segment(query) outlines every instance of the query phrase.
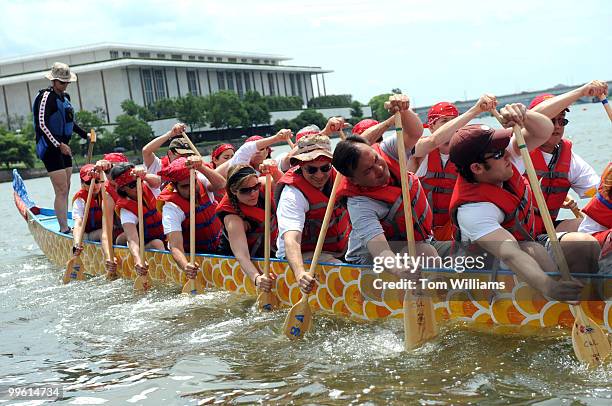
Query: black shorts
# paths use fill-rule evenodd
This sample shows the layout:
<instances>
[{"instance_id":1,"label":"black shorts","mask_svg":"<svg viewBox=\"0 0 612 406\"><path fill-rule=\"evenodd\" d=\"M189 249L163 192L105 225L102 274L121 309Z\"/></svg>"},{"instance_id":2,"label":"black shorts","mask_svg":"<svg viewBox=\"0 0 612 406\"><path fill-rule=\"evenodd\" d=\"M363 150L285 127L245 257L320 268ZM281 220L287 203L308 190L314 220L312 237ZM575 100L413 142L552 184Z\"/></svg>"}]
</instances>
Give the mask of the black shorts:
<instances>
[{"instance_id":1,"label":"black shorts","mask_svg":"<svg viewBox=\"0 0 612 406\"><path fill-rule=\"evenodd\" d=\"M49 147L45 152L42 160L44 164L46 169L49 173L54 171L61 170L72 167L72 160L71 156L66 155L62 154L58 148Z\"/></svg>"}]
</instances>

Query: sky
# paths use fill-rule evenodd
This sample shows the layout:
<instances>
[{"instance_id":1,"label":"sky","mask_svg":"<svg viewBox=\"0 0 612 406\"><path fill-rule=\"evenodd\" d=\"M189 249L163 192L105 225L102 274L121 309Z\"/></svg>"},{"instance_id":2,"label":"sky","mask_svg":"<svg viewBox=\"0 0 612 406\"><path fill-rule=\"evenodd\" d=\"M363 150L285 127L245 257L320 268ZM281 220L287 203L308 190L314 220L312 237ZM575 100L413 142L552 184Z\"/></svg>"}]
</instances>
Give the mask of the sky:
<instances>
[{"instance_id":1,"label":"sky","mask_svg":"<svg viewBox=\"0 0 612 406\"><path fill-rule=\"evenodd\" d=\"M372 96L398 88L410 96L413 107L426 106L443 100L450 101L473 99L484 93L500 95L547 88L560 84L581 84L593 79L612 80L612 0L451 1L447 0L421 1L310 0L306 2L287 0L247 0L217 1L199 0L147 1L111 0L65 1L1 0L0 58L4 58L102 42L112 42L279 54L293 58L285 64L315 66L335 71L325 76L327 94L352 94L354 99L367 103Z\"/></svg>"}]
</instances>

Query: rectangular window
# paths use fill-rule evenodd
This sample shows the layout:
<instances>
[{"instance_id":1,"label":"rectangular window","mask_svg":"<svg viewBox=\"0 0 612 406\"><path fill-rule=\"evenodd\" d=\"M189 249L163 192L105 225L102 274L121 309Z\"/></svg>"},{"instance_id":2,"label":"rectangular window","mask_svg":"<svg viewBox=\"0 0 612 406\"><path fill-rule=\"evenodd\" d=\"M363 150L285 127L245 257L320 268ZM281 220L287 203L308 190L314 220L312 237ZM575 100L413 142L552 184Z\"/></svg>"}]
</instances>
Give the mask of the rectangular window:
<instances>
[{"instance_id":1,"label":"rectangular window","mask_svg":"<svg viewBox=\"0 0 612 406\"><path fill-rule=\"evenodd\" d=\"M153 87L152 75L151 70L142 70L142 78L144 90L145 102L146 105L150 105L155 101L155 97Z\"/></svg>"},{"instance_id":2,"label":"rectangular window","mask_svg":"<svg viewBox=\"0 0 612 406\"><path fill-rule=\"evenodd\" d=\"M296 74L297 84L297 88L299 96L303 96L302 87L302 83L301 79L302 79L300 75L298 74Z\"/></svg>"},{"instance_id":3,"label":"rectangular window","mask_svg":"<svg viewBox=\"0 0 612 406\"><path fill-rule=\"evenodd\" d=\"M118 51L110 51L110 55L111 59L116 59L120 56L119 55Z\"/></svg>"},{"instance_id":4,"label":"rectangular window","mask_svg":"<svg viewBox=\"0 0 612 406\"><path fill-rule=\"evenodd\" d=\"M150 53L146 52L139 52L138 55L138 57L143 58L149 58L151 57Z\"/></svg>"},{"instance_id":5,"label":"rectangular window","mask_svg":"<svg viewBox=\"0 0 612 406\"><path fill-rule=\"evenodd\" d=\"M217 72L218 83L219 91L224 90L226 89L225 82L225 77L224 72Z\"/></svg>"},{"instance_id":6,"label":"rectangular window","mask_svg":"<svg viewBox=\"0 0 612 406\"><path fill-rule=\"evenodd\" d=\"M276 94L275 89L274 80L274 76L272 73L268 73L267 75L268 79L269 89L270 95L274 96Z\"/></svg>"},{"instance_id":7,"label":"rectangular window","mask_svg":"<svg viewBox=\"0 0 612 406\"><path fill-rule=\"evenodd\" d=\"M245 72L244 78L245 84L245 88L247 92L252 90L251 85L251 79L250 74L249 72Z\"/></svg>"},{"instance_id":8,"label":"rectangular window","mask_svg":"<svg viewBox=\"0 0 612 406\"><path fill-rule=\"evenodd\" d=\"M237 59L235 58L228 58L228 62L232 62L233 63L237 62Z\"/></svg>"},{"instance_id":9,"label":"rectangular window","mask_svg":"<svg viewBox=\"0 0 612 406\"><path fill-rule=\"evenodd\" d=\"M228 90L235 91L234 84L234 77L233 72L227 72L226 74L227 82L227 86Z\"/></svg>"},{"instance_id":10,"label":"rectangular window","mask_svg":"<svg viewBox=\"0 0 612 406\"><path fill-rule=\"evenodd\" d=\"M154 84L156 100L159 99L165 98L167 97L166 92L166 85L164 72L161 70L154 70Z\"/></svg>"},{"instance_id":11,"label":"rectangular window","mask_svg":"<svg viewBox=\"0 0 612 406\"><path fill-rule=\"evenodd\" d=\"M269 64L269 60L265 60L264 59L263 64Z\"/></svg>"},{"instance_id":12,"label":"rectangular window","mask_svg":"<svg viewBox=\"0 0 612 406\"><path fill-rule=\"evenodd\" d=\"M131 58L131 52L129 51L123 51L122 53L123 57L129 58L130 56Z\"/></svg>"},{"instance_id":13,"label":"rectangular window","mask_svg":"<svg viewBox=\"0 0 612 406\"><path fill-rule=\"evenodd\" d=\"M235 74L236 80L237 92L240 97L241 97L244 95L244 91L242 81L242 73L240 72L236 72Z\"/></svg>"},{"instance_id":14,"label":"rectangular window","mask_svg":"<svg viewBox=\"0 0 612 406\"><path fill-rule=\"evenodd\" d=\"M252 59L252 63L255 64L259 64L260 62L260 60L258 59Z\"/></svg>"},{"instance_id":15,"label":"rectangular window","mask_svg":"<svg viewBox=\"0 0 612 406\"><path fill-rule=\"evenodd\" d=\"M210 56L206 58L208 59L206 60L210 61L214 61L214 58Z\"/></svg>"},{"instance_id":16,"label":"rectangular window","mask_svg":"<svg viewBox=\"0 0 612 406\"><path fill-rule=\"evenodd\" d=\"M157 56L157 58L165 59L166 57L166 55L162 53L159 53L155 56Z\"/></svg>"},{"instance_id":17,"label":"rectangular window","mask_svg":"<svg viewBox=\"0 0 612 406\"><path fill-rule=\"evenodd\" d=\"M242 63L246 63L247 61L247 59L246 58L242 58L241 61Z\"/></svg>"},{"instance_id":18,"label":"rectangular window","mask_svg":"<svg viewBox=\"0 0 612 406\"><path fill-rule=\"evenodd\" d=\"M291 96L297 95L296 94L295 83L295 79L294 74L290 73L289 76L290 80Z\"/></svg>"},{"instance_id":19,"label":"rectangular window","mask_svg":"<svg viewBox=\"0 0 612 406\"><path fill-rule=\"evenodd\" d=\"M189 56L189 60L196 60L196 57L191 55Z\"/></svg>"},{"instance_id":20,"label":"rectangular window","mask_svg":"<svg viewBox=\"0 0 612 406\"><path fill-rule=\"evenodd\" d=\"M203 56L198 56L198 60L204 61L205 59L205 57Z\"/></svg>"},{"instance_id":21,"label":"rectangular window","mask_svg":"<svg viewBox=\"0 0 612 406\"><path fill-rule=\"evenodd\" d=\"M183 58L183 56L179 54L172 54L171 57L171 59L180 60L184 59Z\"/></svg>"},{"instance_id":22,"label":"rectangular window","mask_svg":"<svg viewBox=\"0 0 612 406\"><path fill-rule=\"evenodd\" d=\"M222 62L223 59L220 57L216 57L216 61L218 62Z\"/></svg>"},{"instance_id":23,"label":"rectangular window","mask_svg":"<svg viewBox=\"0 0 612 406\"><path fill-rule=\"evenodd\" d=\"M198 90L197 83L197 79L196 75L197 75L196 71L187 71L188 90L191 94L195 95L199 95Z\"/></svg>"}]
</instances>

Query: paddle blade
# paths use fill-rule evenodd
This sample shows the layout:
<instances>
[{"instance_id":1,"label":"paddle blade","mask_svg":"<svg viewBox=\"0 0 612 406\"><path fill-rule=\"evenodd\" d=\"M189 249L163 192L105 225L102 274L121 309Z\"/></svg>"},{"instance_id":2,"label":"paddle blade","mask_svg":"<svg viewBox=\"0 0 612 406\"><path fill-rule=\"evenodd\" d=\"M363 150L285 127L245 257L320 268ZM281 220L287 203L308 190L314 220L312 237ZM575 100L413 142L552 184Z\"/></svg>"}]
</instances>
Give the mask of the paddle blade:
<instances>
[{"instance_id":1,"label":"paddle blade","mask_svg":"<svg viewBox=\"0 0 612 406\"><path fill-rule=\"evenodd\" d=\"M135 279L134 286L134 291L141 293L145 293L150 289L152 285L151 280L148 274L144 276L139 276Z\"/></svg>"},{"instance_id":2,"label":"paddle blade","mask_svg":"<svg viewBox=\"0 0 612 406\"><path fill-rule=\"evenodd\" d=\"M303 296L301 300L292 307L287 315L283 328L284 333L290 340L300 339L310 330L312 319L312 312L308 300L307 301L308 296Z\"/></svg>"},{"instance_id":3,"label":"paddle blade","mask_svg":"<svg viewBox=\"0 0 612 406\"><path fill-rule=\"evenodd\" d=\"M204 293L204 287L201 281L196 277L195 279L191 279L186 282L182 290L182 293L186 294L195 295Z\"/></svg>"},{"instance_id":4,"label":"paddle blade","mask_svg":"<svg viewBox=\"0 0 612 406\"><path fill-rule=\"evenodd\" d=\"M257 299L258 307L261 311L272 311L278 308L279 304L278 299L276 295L273 291L267 292L261 291Z\"/></svg>"},{"instance_id":5,"label":"paddle blade","mask_svg":"<svg viewBox=\"0 0 612 406\"><path fill-rule=\"evenodd\" d=\"M590 366L595 366L601 364L609 355L611 351L611 346L607 337L602 328L590 319L578 305L573 307L576 314L576 318L573 325L572 334L572 342L575 354L580 361L586 363Z\"/></svg>"},{"instance_id":6,"label":"paddle blade","mask_svg":"<svg viewBox=\"0 0 612 406\"><path fill-rule=\"evenodd\" d=\"M405 349L408 351L417 348L425 342L437 336L438 330L433 302L431 297L424 295L417 295L411 290L407 290L404 297L404 327Z\"/></svg>"},{"instance_id":7,"label":"paddle blade","mask_svg":"<svg viewBox=\"0 0 612 406\"><path fill-rule=\"evenodd\" d=\"M74 256L66 263L66 270L63 276L63 283L66 284L74 280L85 280L84 272L85 268L79 256Z\"/></svg>"}]
</instances>

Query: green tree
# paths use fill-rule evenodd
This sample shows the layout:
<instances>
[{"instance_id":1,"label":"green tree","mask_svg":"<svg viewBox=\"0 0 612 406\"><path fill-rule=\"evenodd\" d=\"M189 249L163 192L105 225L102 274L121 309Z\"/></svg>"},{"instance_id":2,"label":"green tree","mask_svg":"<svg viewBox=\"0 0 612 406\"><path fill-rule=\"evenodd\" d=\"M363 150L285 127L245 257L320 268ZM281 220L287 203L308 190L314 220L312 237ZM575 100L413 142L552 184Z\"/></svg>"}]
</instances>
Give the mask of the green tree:
<instances>
[{"instance_id":1,"label":"green tree","mask_svg":"<svg viewBox=\"0 0 612 406\"><path fill-rule=\"evenodd\" d=\"M372 111L373 118L379 121L386 120L390 115L388 111L384 108L384 104L389 98L393 94L389 93L386 93L375 96L371 98L368 104L371 107ZM399 90L398 88L393 90Z\"/></svg>"},{"instance_id":2,"label":"green tree","mask_svg":"<svg viewBox=\"0 0 612 406\"><path fill-rule=\"evenodd\" d=\"M327 95L310 99L308 103L308 108L321 108L344 107L349 107L352 102L352 95Z\"/></svg>"},{"instance_id":3,"label":"green tree","mask_svg":"<svg viewBox=\"0 0 612 406\"><path fill-rule=\"evenodd\" d=\"M102 150L99 149L99 138L103 137L105 130L102 126L105 124L105 113L103 109L99 108L93 111L82 110L76 113L76 121L81 128L88 132L93 128L96 133L96 142L94 145L94 153L98 153ZM73 152L79 151L81 155L85 155L88 147L87 143L81 137L74 133L69 144Z\"/></svg>"},{"instance_id":4,"label":"green tree","mask_svg":"<svg viewBox=\"0 0 612 406\"><path fill-rule=\"evenodd\" d=\"M170 98L163 98L156 101L148 106L148 110L158 119L175 117L177 113L177 100ZM192 95L189 92L188 95Z\"/></svg>"},{"instance_id":5,"label":"green tree","mask_svg":"<svg viewBox=\"0 0 612 406\"><path fill-rule=\"evenodd\" d=\"M309 125L313 124L317 125L321 129L323 129L327 123L327 118L322 114L313 109L306 109L295 118L296 119L290 120L297 126L297 130Z\"/></svg>"},{"instance_id":6,"label":"green tree","mask_svg":"<svg viewBox=\"0 0 612 406\"><path fill-rule=\"evenodd\" d=\"M287 96L289 97L281 96L265 96L263 98L268 106L269 110L270 111L295 110L302 109L303 101L301 97L295 96Z\"/></svg>"},{"instance_id":7,"label":"green tree","mask_svg":"<svg viewBox=\"0 0 612 406\"><path fill-rule=\"evenodd\" d=\"M244 96L243 100L243 104L247 112L249 123L250 125L255 126L262 124L269 124L271 118L270 111L267 104L262 96L258 92L252 91L248 91Z\"/></svg>"},{"instance_id":8,"label":"green tree","mask_svg":"<svg viewBox=\"0 0 612 406\"><path fill-rule=\"evenodd\" d=\"M153 132L151 126L146 122L136 117L127 114L123 114L118 116L116 120L117 126L114 131L114 135L120 145L126 146L130 146L134 153L138 153L139 151L152 137Z\"/></svg>"},{"instance_id":9,"label":"green tree","mask_svg":"<svg viewBox=\"0 0 612 406\"><path fill-rule=\"evenodd\" d=\"M151 111L147 108L137 104L132 100L126 99L121 103L121 107L124 113L130 116L137 117L145 121L150 121L155 119L155 117Z\"/></svg>"},{"instance_id":10,"label":"green tree","mask_svg":"<svg viewBox=\"0 0 612 406\"><path fill-rule=\"evenodd\" d=\"M10 132L3 127L0 127L0 164L4 164L8 170L11 164L16 164L22 162L28 167L33 167L35 158L34 151L34 145L33 141L28 139L24 136Z\"/></svg>"},{"instance_id":11,"label":"green tree","mask_svg":"<svg viewBox=\"0 0 612 406\"><path fill-rule=\"evenodd\" d=\"M353 126L363 118L363 111L361 105L361 103L357 101L353 101L351 104L351 118L348 120Z\"/></svg>"},{"instance_id":12,"label":"green tree","mask_svg":"<svg viewBox=\"0 0 612 406\"><path fill-rule=\"evenodd\" d=\"M282 129L291 129L295 134L300 129L295 122L296 121L284 119L280 119L275 121L273 125L273 129L274 133L276 133Z\"/></svg>"},{"instance_id":13,"label":"green tree","mask_svg":"<svg viewBox=\"0 0 612 406\"><path fill-rule=\"evenodd\" d=\"M213 128L233 128L249 126L249 119L247 111L237 94L227 91L222 91L206 97L204 104L206 113L206 119Z\"/></svg>"},{"instance_id":14,"label":"green tree","mask_svg":"<svg viewBox=\"0 0 612 406\"><path fill-rule=\"evenodd\" d=\"M189 93L185 96L177 99L175 103L176 116L178 120L189 126L191 132L197 127L205 126L207 122L206 119L205 102L203 98Z\"/></svg>"}]
</instances>

